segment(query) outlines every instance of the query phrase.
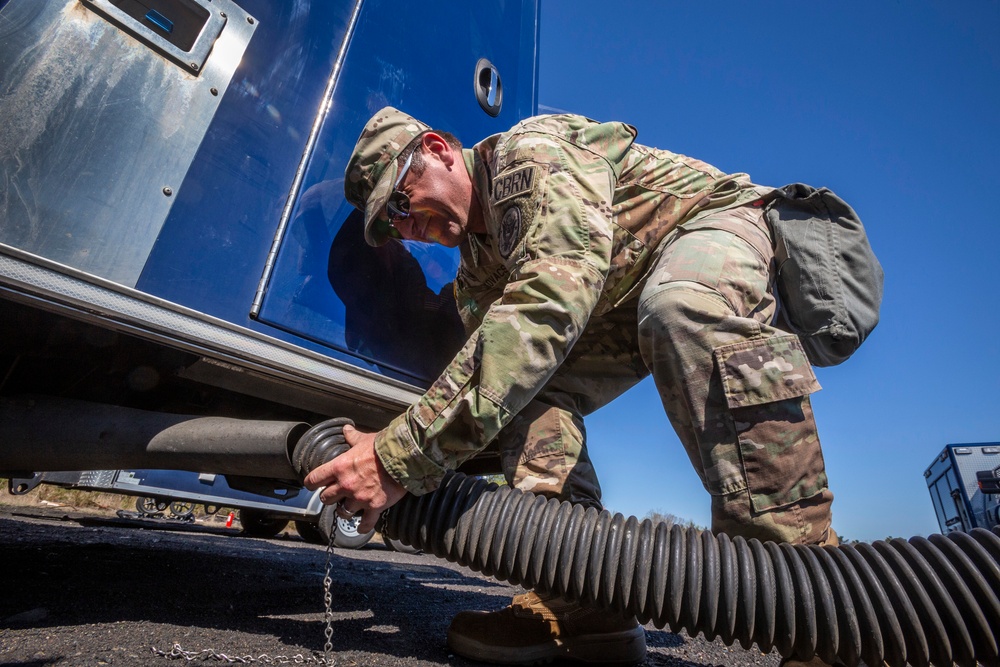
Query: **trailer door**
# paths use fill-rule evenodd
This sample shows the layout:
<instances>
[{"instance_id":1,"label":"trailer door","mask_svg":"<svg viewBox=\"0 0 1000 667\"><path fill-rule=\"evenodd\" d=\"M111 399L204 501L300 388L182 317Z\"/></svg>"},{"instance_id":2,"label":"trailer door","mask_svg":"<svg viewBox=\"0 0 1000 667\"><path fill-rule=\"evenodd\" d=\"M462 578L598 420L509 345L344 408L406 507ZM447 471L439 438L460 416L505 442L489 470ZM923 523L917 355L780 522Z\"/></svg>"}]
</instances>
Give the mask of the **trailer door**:
<instances>
[{"instance_id":1,"label":"trailer door","mask_svg":"<svg viewBox=\"0 0 1000 667\"><path fill-rule=\"evenodd\" d=\"M462 335L450 287L457 268L457 251L417 244L393 242L375 250L363 242L361 215L343 199L343 176L353 146L366 120L382 106L393 105L439 129L451 131L467 145L507 128L536 111L537 0L474 3L452 0L434 3L433 8L400 0L367 0L362 4L332 97L303 164L303 174L276 229L272 253L264 270L252 313L257 320L326 347L350 353L358 364L419 384L426 384L440 371L461 344Z\"/></svg>"}]
</instances>

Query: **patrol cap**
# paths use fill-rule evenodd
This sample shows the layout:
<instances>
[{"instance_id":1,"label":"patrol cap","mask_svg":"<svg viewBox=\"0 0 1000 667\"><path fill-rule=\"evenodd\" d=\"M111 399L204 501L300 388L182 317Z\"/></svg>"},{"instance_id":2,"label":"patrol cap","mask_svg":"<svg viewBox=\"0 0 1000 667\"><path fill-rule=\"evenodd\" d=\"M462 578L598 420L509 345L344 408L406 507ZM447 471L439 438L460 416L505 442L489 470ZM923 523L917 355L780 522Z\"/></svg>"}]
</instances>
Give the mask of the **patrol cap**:
<instances>
[{"instance_id":1,"label":"patrol cap","mask_svg":"<svg viewBox=\"0 0 1000 667\"><path fill-rule=\"evenodd\" d=\"M345 196L350 203L365 213L364 233L366 242L372 246L380 246L388 240L389 221L386 211L386 204L397 178L399 156L414 139L431 127L396 109L386 106L369 119L359 137L345 172Z\"/></svg>"}]
</instances>

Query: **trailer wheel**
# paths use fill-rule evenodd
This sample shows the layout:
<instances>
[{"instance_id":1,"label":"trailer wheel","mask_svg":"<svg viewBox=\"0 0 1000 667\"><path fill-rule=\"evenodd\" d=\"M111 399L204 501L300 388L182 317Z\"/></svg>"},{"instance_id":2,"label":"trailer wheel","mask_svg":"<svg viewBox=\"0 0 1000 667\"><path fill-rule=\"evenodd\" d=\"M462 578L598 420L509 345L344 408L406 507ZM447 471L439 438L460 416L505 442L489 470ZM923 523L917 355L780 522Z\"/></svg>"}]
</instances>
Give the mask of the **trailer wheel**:
<instances>
[{"instance_id":1,"label":"trailer wheel","mask_svg":"<svg viewBox=\"0 0 1000 667\"><path fill-rule=\"evenodd\" d=\"M316 522L301 520L296 520L294 524L297 532L303 540L309 543L324 545L327 543L324 539L323 534L320 530Z\"/></svg>"},{"instance_id":2,"label":"trailer wheel","mask_svg":"<svg viewBox=\"0 0 1000 667\"><path fill-rule=\"evenodd\" d=\"M279 533L287 526L289 520L274 516L259 510L248 508L239 509L239 518L241 525L241 530L242 534L252 537L262 537L267 538L276 536Z\"/></svg>"},{"instance_id":3,"label":"trailer wheel","mask_svg":"<svg viewBox=\"0 0 1000 667\"><path fill-rule=\"evenodd\" d=\"M169 506L169 502L150 497L140 496L142 497L137 497L135 505L139 512L145 514L153 514L165 511Z\"/></svg>"},{"instance_id":4,"label":"trailer wheel","mask_svg":"<svg viewBox=\"0 0 1000 667\"><path fill-rule=\"evenodd\" d=\"M330 544L331 533L333 537L333 545L338 548L357 549L368 543L374 535L374 530L367 533L358 533L358 525L362 519L361 512L350 519L343 519L337 516L335 506L325 506L320 514L319 520L316 525L323 539L322 544Z\"/></svg>"},{"instance_id":5,"label":"trailer wheel","mask_svg":"<svg viewBox=\"0 0 1000 667\"><path fill-rule=\"evenodd\" d=\"M175 501L170 504L169 508L171 513L175 518L182 519L187 519L193 517L195 508L195 503L184 501Z\"/></svg>"}]
</instances>

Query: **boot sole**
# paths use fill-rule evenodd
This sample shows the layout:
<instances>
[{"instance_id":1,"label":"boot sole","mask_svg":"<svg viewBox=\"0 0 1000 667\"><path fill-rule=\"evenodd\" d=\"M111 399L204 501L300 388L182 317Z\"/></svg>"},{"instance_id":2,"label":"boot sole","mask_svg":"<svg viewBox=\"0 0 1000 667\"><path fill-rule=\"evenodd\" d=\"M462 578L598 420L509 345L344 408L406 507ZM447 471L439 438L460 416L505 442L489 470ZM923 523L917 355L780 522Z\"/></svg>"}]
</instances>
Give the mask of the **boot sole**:
<instances>
[{"instance_id":1,"label":"boot sole","mask_svg":"<svg viewBox=\"0 0 1000 667\"><path fill-rule=\"evenodd\" d=\"M626 631L569 637L563 640L553 640L544 644L518 647L495 646L449 632L447 639L449 647L456 653L464 657L478 661L509 665L534 665L547 663L556 659L573 660L585 663L613 665L634 665L642 661L646 654L645 634L642 626Z\"/></svg>"}]
</instances>

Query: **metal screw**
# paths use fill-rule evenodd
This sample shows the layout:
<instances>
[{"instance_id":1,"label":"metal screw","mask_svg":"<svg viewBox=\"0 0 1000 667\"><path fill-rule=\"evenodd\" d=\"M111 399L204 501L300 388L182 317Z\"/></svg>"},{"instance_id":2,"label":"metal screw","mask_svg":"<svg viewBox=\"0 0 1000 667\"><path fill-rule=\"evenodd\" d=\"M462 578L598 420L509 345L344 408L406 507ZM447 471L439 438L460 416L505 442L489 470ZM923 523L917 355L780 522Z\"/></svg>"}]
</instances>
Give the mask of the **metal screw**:
<instances>
[{"instance_id":1,"label":"metal screw","mask_svg":"<svg viewBox=\"0 0 1000 667\"><path fill-rule=\"evenodd\" d=\"M247 22L252 25L253 23L254 25L255 21L253 17L248 16L247 18Z\"/></svg>"},{"instance_id":2,"label":"metal screw","mask_svg":"<svg viewBox=\"0 0 1000 667\"><path fill-rule=\"evenodd\" d=\"M218 89L214 87L213 86L210 90L210 91L213 96L217 96L218 94Z\"/></svg>"},{"instance_id":3,"label":"metal screw","mask_svg":"<svg viewBox=\"0 0 1000 667\"><path fill-rule=\"evenodd\" d=\"M220 15L222 18L226 18L227 16L226 12L220 11Z\"/></svg>"},{"instance_id":4,"label":"metal screw","mask_svg":"<svg viewBox=\"0 0 1000 667\"><path fill-rule=\"evenodd\" d=\"M164 186L166 187L163 187L162 191L164 195L170 197L173 193L173 189L168 186Z\"/></svg>"},{"instance_id":5,"label":"metal screw","mask_svg":"<svg viewBox=\"0 0 1000 667\"><path fill-rule=\"evenodd\" d=\"M191 62L193 63L190 63L191 68L196 71L199 69L199 65L197 63Z\"/></svg>"}]
</instances>

